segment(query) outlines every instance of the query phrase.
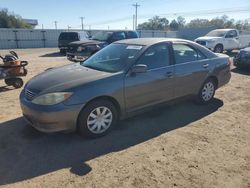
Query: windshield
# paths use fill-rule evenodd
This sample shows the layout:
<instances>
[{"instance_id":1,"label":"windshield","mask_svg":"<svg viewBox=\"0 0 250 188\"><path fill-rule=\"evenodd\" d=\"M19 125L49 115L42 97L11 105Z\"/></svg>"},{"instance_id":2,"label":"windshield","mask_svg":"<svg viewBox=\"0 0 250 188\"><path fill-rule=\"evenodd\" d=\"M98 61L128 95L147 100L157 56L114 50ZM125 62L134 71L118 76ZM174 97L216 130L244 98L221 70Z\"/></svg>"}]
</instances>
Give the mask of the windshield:
<instances>
[{"instance_id":1,"label":"windshield","mask_svg":"<svg viewBox=\"0 0 250 188\"><path fill-rule=\"evenodd\" d=\"M113 34L113 32L103 31L97 33L91 38L94 40L103 41L107 41L109 37Z\"/></svg>"},{"instance_id":2,"label":"windshield","mask_svg":"<svg viewBox=\"0 0 250 188\"><path fill-rule=\"evenodd\" d=\"M226 31L215 30L210 32L205 36L214 37L223 37L226 33Z\"/></svg>"},{"instance_id":3,"label":"windshield","mask_svg":"<svg viewBox=\"0 0 250 188\"><path fill-rule=\"evenodd\" d=\"M143 46L134 45L120 44L111 44L98 52L89 58L85 61L81 63L81 65L92 69L108 72L118 72L124 69L129 63L135 59L141 50L142 50Z\"/></svg>"}]
</instances>

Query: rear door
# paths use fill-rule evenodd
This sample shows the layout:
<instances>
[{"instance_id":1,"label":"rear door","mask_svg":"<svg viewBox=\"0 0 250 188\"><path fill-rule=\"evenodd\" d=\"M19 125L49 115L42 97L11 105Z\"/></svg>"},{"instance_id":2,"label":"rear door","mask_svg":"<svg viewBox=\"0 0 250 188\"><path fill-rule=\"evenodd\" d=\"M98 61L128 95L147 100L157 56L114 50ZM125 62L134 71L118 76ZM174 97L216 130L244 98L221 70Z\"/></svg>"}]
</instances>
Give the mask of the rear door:
<instances>
[{"instance_id":1,"label":"rear door","mask_svg":"<svg viewBox=\"0 0 250 188\"><path fill-rule=\"evenodd\" d=\"M192 46L186 43L173 43L173 48L175 59L175 88L174 93L176 98L184 96L191 94L196 94L205 80L209 72L210 65L208 60L205 55L204 55L197 49L196 49Z\"/></svg>"},{"instance_id":2,"label":"rear door","mask_svg":"<svg viewBox=\"0 0 250 188\"><path fill-rule=\"evenodd\" d=\"M128 73L125 78L125 96L126 106L127 112L133 111L141 108L147 106L169 100L174 98L173 80L174 70L174 65L172 65L171 61L169 48L169 44L165 43L161 43L150 47L144 53L136 63L137 64L142 64L147 65L148 69L147 72L143 73L132 74Z\"/></svg>"}]
</instances>

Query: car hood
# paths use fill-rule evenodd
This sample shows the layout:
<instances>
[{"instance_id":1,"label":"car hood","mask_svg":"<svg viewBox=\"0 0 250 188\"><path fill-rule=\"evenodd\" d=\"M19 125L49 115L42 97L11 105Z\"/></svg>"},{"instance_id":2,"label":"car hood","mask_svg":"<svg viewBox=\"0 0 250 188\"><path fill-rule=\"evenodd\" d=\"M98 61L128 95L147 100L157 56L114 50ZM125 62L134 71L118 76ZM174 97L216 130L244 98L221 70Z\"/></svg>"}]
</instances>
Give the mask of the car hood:
<instances>
[{"instance_id":1,"label":"car hood","mask_svg":"<svg viewBox=\"0 0 250 188\"><path fill-rule=\"evenodd\" d=\"M239 50L243 52L248 52L249 53L250 51L250 47L248 47L246 48Z\"/></svg>"},{"instance_id":2,"label":"car hood","mask_svg":"<svg viewBox=\"0 0 250 188\"><path fill-rule=\"evenodd\" d=\"M197 41L198 40L209 41L213 39L221 39L221 37L216 37L202 36L204 37L200 37L194 40Z\"/></svg>"},{"instance_id":3,"label":"car hood","mask_svg":"<svg viewBox=\"0 0 250 188\"><path fill-rule=\"evenodd\" d=\"M110 73L99 71L84 67L84 66L80 65L80 63L75 63L77 64L73 64L57 68L50 69L38 75L33 78L26 84L26 88L33 92L42 94L44 93L57 92L70 90L72 88L86 84L96 80L111 76L113 74L111 73Z\"/></svg>"},{"instance_id":4,"label":"car hood","mask_svg":"<svg viewBox=\"0 0 250 188\"><path fill-rule=\"evenodd\" d=\"M78 41L72 42L68 45L71 46L78 46L82 45L97 44L102 44L106 42L94 40L87 39L85 40Z\"/></svg>"}]
</instances>

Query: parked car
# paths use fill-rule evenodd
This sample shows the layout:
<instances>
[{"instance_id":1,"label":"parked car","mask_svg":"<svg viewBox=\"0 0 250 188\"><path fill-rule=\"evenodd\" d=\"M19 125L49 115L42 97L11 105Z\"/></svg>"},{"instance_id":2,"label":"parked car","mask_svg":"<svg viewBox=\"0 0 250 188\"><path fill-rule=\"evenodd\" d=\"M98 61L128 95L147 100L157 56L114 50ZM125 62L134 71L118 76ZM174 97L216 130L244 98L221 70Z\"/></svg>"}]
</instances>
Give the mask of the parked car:
<instances>
[{"instance_id":1,"label":"parked car","mask_svg":"<svg viewBox=\"0 0 250 188\"><path fill-rule=\"evenodd\" d=\"M28 122L37 129L44 132L71 131L76 130L80 131L83 135L94 137L98 137L108 133L116 123L118 119L123 119L130 116L143 109L165 102L185 96L195 96L198 101L203 104L211 102L217 89L229 82L231 76L230 69L229 56L222 54L215 54L209 50L191 41L177 39L145 38L118 41L104 48L81 63L77 63L49 70L35 77L27 83L20 95L20 101L23 115Z\"/></svg>"},{"instance_id":2,"label":"parked car","mask_svg":"<svg viewBox=\"0 0 250 188\"><path fill-rule=\"evenodd\" d=\"M68 60L76 62L81 61L87 57L91 56L92 55L101 49L109 44L119 40L135 38L139 37L136 31L101 31L97 33L90 39L92 40L86 40L74 42L70 43L68 46L67 56Z\"/></svg>"},{"instance_id":3,"label":"parked car","mask_svg":"<svg viewBox=\"0 0 250 188\"><path fill-rule=\"evenodd\" d=\"M84 40L88 38L88 34L84 31L79 31L75 32L61 32L58 39L58 47L60 51L60 53L66 54L66 53L68 46L69 43L75 41L79 41Z\"/></svg>"},{"instance_id":4,"label":"parked car","mask_svg":"<svg viewBox=\"0 0 250 188\"><path fill-rule=\"evenodd\" d=\"M234 58L234 64L237 68L241 68L250 67L250 47L243 49L242 48Z\"/></svg>"},{"instance_id":5,"label":"parked car","mask_svg":"<svg viewBox=\"0 0 250 188\"><path fill-rule=\"evenodd\" d=\"M210 31L207 35L195 39L195 43L196 42L212 50L217 53L221 53L225 50L229 52L230 52L235 49L241 49L246 47L250 45L250 35L240 35L238 30L236 29L218 29Z\"/></svg>"}]
</instances>

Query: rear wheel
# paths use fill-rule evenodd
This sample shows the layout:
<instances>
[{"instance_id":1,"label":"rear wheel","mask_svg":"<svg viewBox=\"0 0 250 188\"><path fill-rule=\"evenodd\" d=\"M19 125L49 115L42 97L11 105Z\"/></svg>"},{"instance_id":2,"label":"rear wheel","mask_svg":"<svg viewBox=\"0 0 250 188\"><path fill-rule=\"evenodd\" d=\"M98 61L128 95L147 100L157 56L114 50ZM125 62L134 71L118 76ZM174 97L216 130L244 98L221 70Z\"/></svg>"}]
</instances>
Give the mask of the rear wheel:
<instances>
[{"instance_id":1,"label":"rear wheel","mask_svg":"<svg viewBox=\"0 0 250 188\"><path fill-rule=\"evenodd\" d=\"M22 79L20 78L7 78L9 79L5 79L5 84L9 86L12 86L16 88L21 88L23 85L24 84Z\"/></svg>"},{"instance_id":2,"label":"rear wheel","mask_svg":"<svg viewBox=\"0 0 250 188\"><path fill-rule=\"evenodd\" d=\"M206 104L210 102L211 102L211 101L214 97L216 88L216 84L214 80L212 79L208 79L203 85L200 90L197 98L197 102L201 104Z\"/></svg>"},{"instance_id":3,"label":"rear wheel","mask_svg":"<svg viewBox=\"0 0 250 188\"><path fill-rule=\"evenodd\" d=\"M217 53L223 53L223 45L219 44L217 44L214 49L214 52Z\"/></svg>"},{"instance_id":4,"label":"rear wheel","mask_svg":"<svg viewBox=\"0 0 250 188\"><path fill-rule=\"evenodd\" d=\"M85 107L81 112L78 119L78 124L77 126L80 133L85 136L94 138L103 136L109 132L115 124L117 120L117 111L113 103L107 100L103 100L101 99L102 100L97 100L92 102Z\"/></svg>"}]
</instances>

